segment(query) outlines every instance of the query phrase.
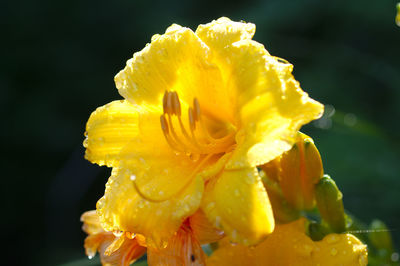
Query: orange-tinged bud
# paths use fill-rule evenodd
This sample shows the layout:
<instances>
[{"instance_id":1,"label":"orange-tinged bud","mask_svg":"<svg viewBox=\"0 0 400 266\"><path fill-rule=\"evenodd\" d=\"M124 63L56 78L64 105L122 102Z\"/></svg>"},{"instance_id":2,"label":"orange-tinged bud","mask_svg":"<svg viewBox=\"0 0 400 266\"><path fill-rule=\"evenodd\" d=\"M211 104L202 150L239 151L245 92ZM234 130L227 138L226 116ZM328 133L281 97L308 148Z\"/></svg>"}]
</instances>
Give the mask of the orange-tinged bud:
<instances>
[{"instance_id":1,"label":"orange-tinged bud","mask_svg":"<svg viewBox=\"0 0 400 266\"><path fill-rule=\"evenodd\" d=\"M315 186L323 175L323 168L321 158L319 153L311 138L304 134L299 132L298 136L298 140L291 149L280 156L280 166L279 181L283 194L290 205L299 210L307 210L315 207Z\"/></svg>"}]
</instances>

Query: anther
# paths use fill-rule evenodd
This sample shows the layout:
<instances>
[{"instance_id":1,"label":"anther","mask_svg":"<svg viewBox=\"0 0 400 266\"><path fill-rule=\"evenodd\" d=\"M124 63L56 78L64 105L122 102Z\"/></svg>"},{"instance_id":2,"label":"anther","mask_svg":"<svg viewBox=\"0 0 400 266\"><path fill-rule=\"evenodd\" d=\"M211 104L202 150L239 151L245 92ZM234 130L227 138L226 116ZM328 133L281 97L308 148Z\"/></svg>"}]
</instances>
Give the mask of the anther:
<instances>
[{"instance_id":1,"label":"anther","mask_svg":"<svg viewBox=\"0 0 400 266\"><path fill-rule=\"evenodd\" d=\"M176 91L173 91L171 95L172 101L173 112L178 116L182 115L181 114L181 107L179 97Z\"/></svg>"},{"instance_id":2,"label":"anther","mask_svg":"<svg viewBox=\"0 0 400 266\"><path fill-rule=\"evenodd\" d=\"M193 109L190 107L189 106L188 112L189 122L190 128L193 132L195 130L196 126L196 125L193 113Z\"/></svg>"},{"instance_id":3,"label":"anther","mask_svg":"<svg viewBox=\"0 0 400 266\"><path fill-rule=\"evenodd\" d=\"M167 91L165 91L163 98L163 109L165 114L173 114L172 104L171 93Z\"/></svg>"},{"instance_id":4,"label":"anther","mask_svg":"<svg viewBox=\"0 0 400 266\"><path fill-rule=\"evenodd\" d=\"M164 115L161 115L160 118L161 127L164 133L168 134L169 133L169 129L168 124Z\"/></svg>"},{"instance_id":5,"label":"anther","mask_svg":"<svg viewBox=\"0 0 400 266\"><path fill-rule=\"evenodd\" d=\"M164 113L166 113L167 107L167 99L168 95L167 97L168 92L166 90L163 97L163 109Z\"/></svg>"},{"instance_id":6,"label":"anther","mask_svg":"<svg viewBox=\"0 0 400 266\"><path fill-rule=\"evenodd\" d=\"M194 117L195 121L199 121L201 113L200 110L200 106L198 101L197 98L194 98L193 103L194 113Z\"/></svg>"}]
</instances>

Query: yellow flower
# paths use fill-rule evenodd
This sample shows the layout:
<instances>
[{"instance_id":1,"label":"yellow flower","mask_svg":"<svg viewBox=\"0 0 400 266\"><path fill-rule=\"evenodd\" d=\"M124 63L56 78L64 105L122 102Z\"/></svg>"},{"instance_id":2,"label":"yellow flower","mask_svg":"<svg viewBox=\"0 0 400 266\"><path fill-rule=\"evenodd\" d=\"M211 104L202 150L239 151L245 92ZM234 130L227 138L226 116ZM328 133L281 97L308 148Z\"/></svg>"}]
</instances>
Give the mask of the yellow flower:
<instances>
[{"instance_id":1,"label":"yellow flower","mask_svg":"<svg viewBox=\"0 0 400 266\"><path fill-rule=\"evenodd\" d=\"M242 245L233 245L226 241L222 240L219 247L211 256L206 263L210 266L215 265L227 265L231 266L238 265L280 265L284 266L288 265L322 265L326 266L347 265L367 265L368 259L367 247L360 242L356 237L350 234L330 234L320 241L313 242L305 233L306 229L306 219L302 218L294 222L282 225L277 225L274 231L266 240L262 242L254 248L250 248Z\"/></svg>"},{"instance_id":2,"label":"yellow flower","mask_svg":"<svg viewBox=\"0 0 400 266\"><path fill-rule=\"evenodd\" d=\"M292 65L269 54L262 45L252 40L256 27L250 23L233 22L226 18L221 18L208 24L199 26L196 31L176 25L169 27L164 35L154 35L150 44L128 61L126 66L115 78L117 88L125 100L112 102L94 111L87 124L86 158L92 162L113 167L112 175L107 183L104 197L99 200L97 209L102 225L106 231L118 230L143 234L150 246L164 246L180 227L183 221L200 207L211 222L218 228L223 230L233 241L245 244L256 244L273 231L274 221L270 204L256 167L273 159L291 148L295 141L297 132L302 125L321 116L323 106L309 98L292 75Z\"/></svg>"}]
</instances>

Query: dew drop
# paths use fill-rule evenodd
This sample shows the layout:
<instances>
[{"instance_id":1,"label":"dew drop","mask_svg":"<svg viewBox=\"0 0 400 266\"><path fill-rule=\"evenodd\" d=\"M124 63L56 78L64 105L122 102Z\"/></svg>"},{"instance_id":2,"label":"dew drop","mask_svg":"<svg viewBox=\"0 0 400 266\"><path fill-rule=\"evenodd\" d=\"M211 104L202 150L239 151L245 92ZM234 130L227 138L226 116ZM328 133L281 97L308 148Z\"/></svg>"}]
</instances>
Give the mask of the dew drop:
<instances>
[{"instance_id":1,"label":"dew drop","mask_svg":"<svg viewBox=\"0 0 400 266\"><path fill-rule=\"evenodd\" d=\"M361 255L360 253L359 260L359 265L367 265L368 263L368 256L363 253Z\"/></svg>"},{"instance_id":2,"label":"dew drop","mask_svg":"<svg viewBox=\"0 0 400 266\"><path fill-rule=\"evenodd\" d=\"M234 240L238 239L237 238L237 231L235 230L233 230L231 234L231 238Z\"/></svg>"},{"instance_id":3,"label":"dew drop","mask_svg":"<svg viewBox=\"0 0 400 266\"><path fill-rule=\"evenodd\" d=\"M207 208L206 206L207 210L210 210L214 208L215 207L215 203L214 202L210 202L207 206Z\"/></svg>"},{"instance_id":4,"label":"dew drop","mask_svg":"<svg viewBox=\"0 0 400 266\"><path fill-rule=\"evenodd\" d=\"M130 177L130 180L135 181L136 179L136 175L132 174Z\"/></svg>"},{"instance_id":5,"label":"dew drop","mask_svg":"<svg viewBox=\"0 0 400 266\"><path fill-rule=\"evenodd\" d=\"M85 138L83 142L83 145L86 149L88 146L88 138Z\"/></svg>"},{"instance_id":6,"label":"dew drop","mask_svg":"<svg viewBox=\"0 0 400 266\"><path fill-rule=\"evenodd\" d=\"M339 241L339 237L337 235L333 234L329 235L328 235L326 239L326 241L330 244L331 244L335 243Z\"/></svg>"},{"instance_id":7,"label":"dew drop","mask_svg":"<svg viewBox=\"0 0 400 266\"><path fill-rule=\"evenodd\" d=\"M254 177L252 173L249 173L246 175L245 182L250 185L253 184L254 184Z\"/></svg>"},{"instance_id":8,"label":"dew drop","mask_svg":"<svg viewBox=\"0 0 400 266\"><path fill-rule=\"evenodd\" d=\"M124 232L119 230L115 230L112 232L115 237L121 237L122 236Z\"/></svg>"},{"instance_id":9,"label":"dew drop","mask_svg":"<svg viewBox=\"0 0 400 266\"><path fill-rule=\"evenodd\" d=\"M338 252L336 248L332 248L330 252L331 255L334 256L338 253Z\"/></svg>"},{"instance_id":10,"label":"dew drop","mask_svg":"<svg viewBox=\"0 0 400 266\"><path fill-rule=\"evenodd\" d=\"M305 244L301 246L300 246L298 250L299 254L305 257L311 256L312 250L313 252L313 247L309 245Z\"/></svg>"},{"instance_id":11,"label":"dew drop","mask_svg":"<svg viewBox=\"0 0 400 266\"><path fill-rule=\"evenodd\" d=\"M216 216L215 219L215 225L216 227L220 227L221 216L220 218L220 216Z\"/></svg>"},{"instance_id":12,"label":"dew drop","mask_svg":"<svg viewBox=\"0 0 400 266\"><path fill-rule=\"evenodd\" d=\"M190 209L188 205L186 203L183 208L183 209L185 212L189 212Z\"/></svg>"},{"instance_id":13,"label":"dew drop","mask_svg":"<svg viewBox=\"0 0 400 266\"><path fill-rule=\"evenodd\" d=\"M126 231L128 232L125 232L126 237L130 239L134 239L136 235L137 234L133 233Z\"/></svg>"}]
</instances>

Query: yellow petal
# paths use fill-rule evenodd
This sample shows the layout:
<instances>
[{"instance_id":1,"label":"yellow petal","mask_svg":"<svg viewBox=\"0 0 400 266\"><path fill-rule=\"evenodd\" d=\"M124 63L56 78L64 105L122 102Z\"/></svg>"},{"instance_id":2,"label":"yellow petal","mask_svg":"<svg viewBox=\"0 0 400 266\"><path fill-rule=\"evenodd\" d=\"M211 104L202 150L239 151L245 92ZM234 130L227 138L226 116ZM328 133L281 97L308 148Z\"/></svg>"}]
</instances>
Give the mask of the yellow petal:
<instances>
[{"instance_id":1,"label":"yellow petal","mask_svg":"<svg viewBox=\"0 0 400 266\"><path fill-rule=\"evenodd\" d=\"M273 231L274 227L274 219L270 203L266 192L256 168L245 168L238 170L225 170L218 176L212 179L207 183L202 204L202 208L205 213L214 226L223 230L227 236L229 236L232 241L249 245L257 244Z\"/></svg>"},{"instance_id":2,"label":"yellow petal","mask_svg":"<svg viewBox=\"0 0 400 266\"><path fill-rule=\"evenodd\" d=\"M120 237L115 237L113 241L104 251L104 255L109 256L111 255L119 249L124 244L127 239L123 233Z\"/></svg>"},{"instance_id":3,"label":"yellow petal","mask_svg":"<svg viewBox=\"0 0 400 266\"><path fill-rule=\"evenodd\" d=\"M227 54L226 47L238 41L246 39L251 39L255 32L255 25L251 23L234 22L229 19L230 18L222 17L218 19L204 25L199 25L196 30L196 34L200 37L202 41L206 43L213 51L217 52L219 56L223 56Z\"/></svg>"},{"instance_id":4,"label":"yellow petal","mask_svg":"<svg viewBox=\"0 0 400 266\"><path fill-rule=\"evenodd\" d=\"M80 219L84 224L83 223L82 230L85 232L90 235L93 234L99 233L104 231L100 224L99 218L95 210L91 210L84 213L82 215Z\"/></svg>"},{"instance_id":5,"label":"yellow petal","mask_svg":"<svg viewBox=\"0 0 400 266\"><path fill-rule=\"evenodd\" d=\"M267 265L265 264L261 264L254 255L254 251L247 247L242 245L232 245L226 242L226 245L219 245L219 248L213 252L211 256L207 260L207 266L238 266L249 265L253 266L260 265ZM279 265L277 264L270 264L273 265Z\"/></svg>"},{"instance_id":6,"label":"yellow petal","mask_svg":"<svg viewBox=\"0 0 400 266\"><path fill-rule=\"evenodd\" d=\"M117 156L121 149L133 138L138 135L138 116L137 109L127 101L114 101L96 109L91 115L86 126L86 138L84 142L84 145L86 149L85 156L86 159L94 163L101 165L106 165L110 167L117 166L118 162Z\"/></svg>"},{"instance_id":7,"label":"yellow petal","mask_svg":"<svg viewBox=\"0 0 400 266\"><path fill-rule=\"evenodd\" d=\"M171 238L166 248L160 249L148 248L148 265L177 265L186 266L205 265L206 256L203 251L200 244L189 228L187 228L183 225L179 230L176 235Z\"/></svg>"},{"instance_id":8,"label":"yellow petal","mask_svg":"<svg viewBox=\"0 0 400 266\"><path fill-rule=\"evenodd\" d=\"M275 230L266 240L256 247L255 255L258 260L266 265L300 265L298 266L314 265L312 259L312 254L316 247L315 243L305 234L306 226L306 220L302 218L291 223L281 225L277 225Z\"/></svg>"},{"instance_id":9,"label":"yellow petal","mask_svg":"<svg viewBox=\"0 0 400 266\"><path fill-rule=\"evenodd\" d=\"M291 74L292 65L280 62L275 58L269 55L262 45L250 40L235 42L230 48L232 76L231 82L232 90L240 92L237 97L236 107L240 122L239 131L236 137L237 147L227 167L231 169L249 166L256 166L270 161L291 148L296 139L297 132L301 126L320 116L323 110L323 106L310 98L301 89L298 83Z\"/></svg>"},{"instance_id":10,"label":"yellow petal","mask_svg":"<svg viewBox=\"0 0 400 266\"><path fill-rule=\"evenodd\" d=\"M232 119L232 114L220 74L219 68L210 61L210 49L196 36L192 30L176 25L171 25L163 35L154 35L150 44L145 47L142 51L135 53L132 59L128 60L125 68L115 76L115 82L120 94L129 101L140 105L147 104L151 104L158 105L162 103L162 97L165 91L176 91L181 99L187 104L191 104L194 98L198 99L204 113L210 113L217 118L228 120Z\"/></svg>"},{"instance_id":11,"label":"yellow petal","mask_svg":"<svg viewBox=\"0 0 400 266\"><path fill-rule=\"evenodd\" d=\"M142 112L139 118L140 132L140 136L131 141L119 154L121 168L130 171L131 183L135 185L139 194L150 201L159 202L169 199L177 194L194 180L197 167L203 167L207 165L206 160L203 164L202 160L192 161L190 157L182 153L178 154L169 146L164 137L160 124L160 114L153 110L149 112Z\"/></svg>"},{"instance_id":12,"label":"yellow petal","mask_svg":"<svg viewBox=\"0 0 400 266\"><path fill-rule=\"evenodd\" d=\"M138 192L131 178L132 174L129 170L114 168L112 174L107 183L105 194L97 203L97 210L103 228L108 231L118 230L132 232L144 235L146 238L148 246L163 246L168 240L179 228L183 220L195 212L199 206L201 199L204 186L202 178L195 178L180 192L172 198L168 200L158 202L154 202L144 199Z\"/></svg>"},{"instance_id":13,"label":"yellow petal","mask_svg":"<svg viewBox=\"0 0 400 266\"><path fill-rule=\"evenodd\" d=\"M102 238L98 238L97 243L98 247L97 248L101 258L102 265L116 265L127 266L131 264L141 257L146 252L146 248L141 246L137 243L136 239L128 239L123 236L121 237L122 241L115 237L112 233L105 232L101 234ZM120 242L117 249L113 250L112 254L107 254L106 250L115 243L115 241ZM94 236L89 236L85 241L85 245L89 245L89 242L95 239L93 237L100 235L96 235Z\"/></svg>"},{"instance_id":14,"label":"yellow petal","mask_svg":"<svg viewBox=\"0 0 400 266\"><path fill-rule=\"evenodd\" d=\"M365 245L358 239L354 235L348 234L331 234L326 236L322 241L316 242L318 249L313 255L315 263L317 264L329 266L340 265L359 265L364 266L368 264L368 259L367 246Z\"/></svg>"},{"instance_id":15,"label":"yellow petal","mask_svg":"<svg viewBox=\"0 0 400 266\"><path fill-rule=\"evenodd\" d=\"M215 242L223 238L224 237L224 233L213 226L209 221L204 213L200 208L198 211L189 217L190 227L193 232L194 235L198 240L200 244L206 244Z\"/></svg>"},{"instance_id":16,"label":"yellow petal","mask_svg":"<svg viewBox=\"0 0 400 266\"><path fill-rule=\"evenodd\" d=\"M229 160L232 154L233 153L227 153L220 157L216 159L218 160L210 160L210 164L203 168L197 175L201 177L206 181L213 177L217 176L224 168L226 164Z\"/></svg>"},{"instance_id":17,"label":"yellow petal","mask_svg":"<svg viewBox=\"0 0 400 266\"><path fill-rule=\"evenodd\" d=\"M306 228L306 220L303 218L293 222L282 225L277 225L273 233L265 240L254 248L250 248L239 244L234 246L222 240L222 244L212 255L207 262L210 265L280 265L284 266L297 265L367 265L367 248L355 236L348 234L332 234L325 237L322 241L314 242L305 234ZM236 264L234 262L241 262L243 261L248 263Z\"/></svg>"}]
</instances>

